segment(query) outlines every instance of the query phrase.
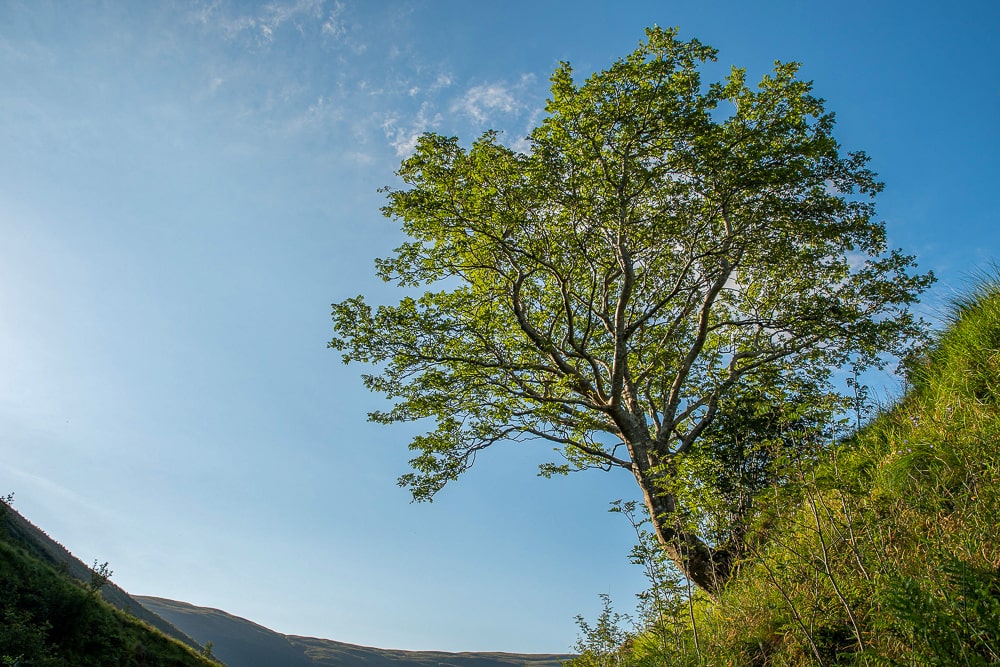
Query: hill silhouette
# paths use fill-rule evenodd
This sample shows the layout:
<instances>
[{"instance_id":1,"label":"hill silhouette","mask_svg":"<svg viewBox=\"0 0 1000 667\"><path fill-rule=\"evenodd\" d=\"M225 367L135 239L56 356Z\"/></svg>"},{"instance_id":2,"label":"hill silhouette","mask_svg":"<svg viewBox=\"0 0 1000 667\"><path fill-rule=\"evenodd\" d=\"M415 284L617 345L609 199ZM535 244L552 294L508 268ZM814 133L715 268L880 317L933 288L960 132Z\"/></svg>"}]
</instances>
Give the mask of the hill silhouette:
<instances>
[{"instance_id":1,"label":"hill silhouette","mask_svg":"<svg viewBox=\"0 0 1000 667\"><path fill-rule=\"evenodd\" d=\"M0 505L0 614L4 621L0 630L0 659L22 664L82 667L86 665L165 665L181 667L219 664L199 655L211 641L211 656L231 667L522 667L555 667L574 656L495 653L457 653L379 649L312 637L287 636L223 611L156 597L131 595L107 579L95 586L93 570L11 507L8 499Z\"/></svg>"},{"instance_id":2,"label":"hill silhouette","mask_svg":"<svg viewBox=\"0 0 1000 667\"><path fill-rule=\"evenodd\" d=\"M373 648L324 639L281 634L247 620L217 609L198 607L187 603L153 597L136 596L142 604L201 643L212 642L212 653L232 667L359 667L557 667L573 656L567 655L544 655L472 652L455 653L428 651L409 651Z\"/></svg>"}]
</instances>

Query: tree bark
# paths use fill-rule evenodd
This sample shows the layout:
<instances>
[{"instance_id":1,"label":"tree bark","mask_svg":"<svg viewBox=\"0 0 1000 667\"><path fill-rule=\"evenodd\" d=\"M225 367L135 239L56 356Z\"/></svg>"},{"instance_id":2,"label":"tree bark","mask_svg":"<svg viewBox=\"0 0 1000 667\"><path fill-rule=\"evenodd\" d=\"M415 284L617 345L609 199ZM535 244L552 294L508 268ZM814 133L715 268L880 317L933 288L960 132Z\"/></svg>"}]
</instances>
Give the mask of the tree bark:
<instances>
[{"instance_id":1,"label":"tree bark","mask_svg":"<svg viewBox=\"0 0 1000 667\"><path fill-rule=\"evenodd\" d=\"M658 540L669 557L689 580L713 597L720 593L732 573L733 559L731 552L725 548L714 548L694 533L678 526L677 518L676 497L662 487L661 477L635 468L633 472L640 487Z\"/></svg>"}]
</instances>

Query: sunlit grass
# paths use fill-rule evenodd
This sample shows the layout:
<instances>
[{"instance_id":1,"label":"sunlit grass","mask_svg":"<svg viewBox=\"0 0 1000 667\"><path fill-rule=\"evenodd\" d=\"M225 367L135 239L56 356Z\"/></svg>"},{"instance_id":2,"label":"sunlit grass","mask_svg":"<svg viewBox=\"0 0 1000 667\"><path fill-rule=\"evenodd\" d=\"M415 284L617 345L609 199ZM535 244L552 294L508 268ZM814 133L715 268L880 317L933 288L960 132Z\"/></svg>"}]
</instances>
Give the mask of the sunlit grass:
<instances>
[{"instance_id":1,"label":"sunlit grass","mask_svg":"<svg viewBox=\"0 0 1000 667\"><path fill-rule=\"evenodd\" d=\"M1000 283L985 278L954 302L951 323L910 365L908 393L857 433L821 455L818 464L793 467L789 479L761 518L763 540L747 557L721 597L714 601L696 594L690 605L680 605L674 616L638 629L622 665L886 665L1000 665L1000 326ZM668 628L672 641L654 641Z\"/></svg>"}]
</instances>

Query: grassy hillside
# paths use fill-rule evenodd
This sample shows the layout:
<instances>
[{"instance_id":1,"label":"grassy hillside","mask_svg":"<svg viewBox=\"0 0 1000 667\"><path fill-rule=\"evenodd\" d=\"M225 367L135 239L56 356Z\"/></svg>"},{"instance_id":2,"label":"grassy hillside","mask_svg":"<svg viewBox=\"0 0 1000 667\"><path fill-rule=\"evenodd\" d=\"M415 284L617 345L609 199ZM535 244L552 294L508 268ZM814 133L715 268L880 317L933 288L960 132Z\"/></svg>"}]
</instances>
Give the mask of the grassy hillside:
<instances>
[{"instance_id":1,"label":"grassy hillside","mask_svg":"<svg viewBox=\"0 0 1000 667\"><path fill-rule=\"evenodd\" d=\"M15 520L20 518L5 503L0 505L0 664L39 667L86 667L90 666L153 667L219 667L217 663L203 657L190 647L168 637L133 616L113 607L100 597L98 585L89 587L67 573L68 565L59 566L45 560L38 544L25 539L24 532L16 529Z\"/></svg>"},{"instance_id":2,"label":"grassy hillside","mask_svg":"<svg viewBox=\"0 0 1000 667\"><path fill-rule=\"evenodd\" d=\"M760 514L756 528L761 536L722 595L715 601L697 593L690 600L679 586L660 588L658 613L649 616L640 632L621 627L610 608L594 625L582 623L584 655L576 665L826 665L1000 665L1000 288L990 284L956 305L953 324L910 366L910 388L904 398L850 438L799 461L787 461L781 486L774 489L773 500Z\"/></svg>"}]
</instances>

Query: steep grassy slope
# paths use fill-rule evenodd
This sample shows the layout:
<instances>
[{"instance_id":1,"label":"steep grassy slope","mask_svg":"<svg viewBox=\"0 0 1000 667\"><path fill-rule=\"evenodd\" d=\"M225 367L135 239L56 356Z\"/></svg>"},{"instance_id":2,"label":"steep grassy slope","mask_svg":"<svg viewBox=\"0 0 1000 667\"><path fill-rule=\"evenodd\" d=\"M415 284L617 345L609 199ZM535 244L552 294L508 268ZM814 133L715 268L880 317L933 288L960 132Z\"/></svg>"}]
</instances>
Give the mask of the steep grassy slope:
<instances>
[{"instance_id":1,"label":"steep grassy slope","mask_svg":"<svg viewBox=\"0 0 1000 667\"><path fill-rule=\"evenodd\" d=\"M671 610L613 650L594 651L580 659L579 665L966 665L1000 665L1000 289L990 284L956 305L954 322L910 368L911 387L905 397L850 439L798 461L789 461L771 505L761 514L758 529L763 537L742 564L737 575L717 601L701 596L665 599L663 609Z\"/></svg>"},{"instance_id":2,"label":"steep grassy slope","mask_svg":"<svg viewBox=\"0 0 1000 667\"><path fill-rule=\"evenodd\" d=\"M46 548L27 537L20 522L24 520L5 505L0 507L0 660L2 664L59 667L117 666L128 667L218 667L218 663L205 659L192 648L170 638L139 619L112 606L102 599L95 587L89 588L68 573L69 561L49 562L45 559Z\"/></svg>"},{"instance_id":3,"label":"steep grassy slope","mask_svg":"<svg viewBox=\"0 0 1000 667\"><path fill-rule=\"evenodd\" d=\"M212 642L213 653L232 667L392 667L522 667L557 667L571 655L531 655L500 653L456 653L390 650L358 646L325 639L283 635L246 620L219 610L199 607L181 602L151 597L136 597L142 604L180 628L200 642Z\"/></svg>"},{"instance_id":4,"label":"steep grassy slope","mask_svg":"<svg viewBox=\"0 0 1000 667\"><path fill-rule=\"evenodd\" d=\"M32 556L85 584L91 580L92 572L90 568L74 556L64 547L27 520L12 508L7 507L3 519L0 523L0 532L5 542L19 547ZM201 651L201 646L188 636L157 615L149 611L125 591L109 580L101 589L101 597L108 603L150 625L167 635L197 650Z\"/></svg>"}]
</instances>

